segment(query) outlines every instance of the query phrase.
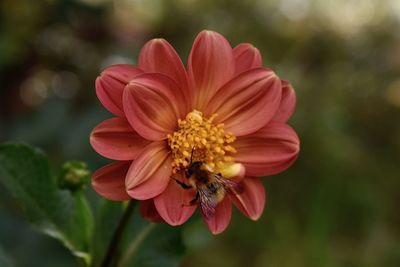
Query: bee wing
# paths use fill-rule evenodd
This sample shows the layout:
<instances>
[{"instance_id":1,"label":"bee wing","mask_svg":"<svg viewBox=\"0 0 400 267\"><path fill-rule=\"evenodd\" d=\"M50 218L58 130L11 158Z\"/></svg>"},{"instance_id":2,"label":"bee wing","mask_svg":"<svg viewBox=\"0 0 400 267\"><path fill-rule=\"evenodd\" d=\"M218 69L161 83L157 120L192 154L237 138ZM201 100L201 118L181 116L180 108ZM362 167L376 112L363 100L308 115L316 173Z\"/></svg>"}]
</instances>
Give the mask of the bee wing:
<instances>
[{"instance_id":1,"label":"bee wing","mask_svg":"<svg viewBox=\"0 0 400 267\"><path fill-rule=\"evenodd\" d=\"M209 189L205 188L198 188L199 197L201 210L204 216L208 219L213 216L214 216L217 204L218 204L214 194Z\"/></svg>"},{"instance_id":2,"label":"bee wing","mask_svg":"<svg viewBox=\"0 0 400 267\"><path fill-rule=\"evenodd\" d=\"M223 184L225 188L229 193L234 194L239 194L243 193L244 189L241 183L228 179L224 178L220 175L216 174L215 177L215 178L219 183Z\"/></svg>"},{"instance_id":3,"label":"bee wing","mask_svg":"<svg viewBox=\"0 0 400 267\"><path fill-rule=\"evenodd\" d=\"M244 189L241 183L236 182L232 181L229 182L232 182L227 189L231 194L237 194L235 195L242 194L244 191Z\"/></svg>"}]
</instances>

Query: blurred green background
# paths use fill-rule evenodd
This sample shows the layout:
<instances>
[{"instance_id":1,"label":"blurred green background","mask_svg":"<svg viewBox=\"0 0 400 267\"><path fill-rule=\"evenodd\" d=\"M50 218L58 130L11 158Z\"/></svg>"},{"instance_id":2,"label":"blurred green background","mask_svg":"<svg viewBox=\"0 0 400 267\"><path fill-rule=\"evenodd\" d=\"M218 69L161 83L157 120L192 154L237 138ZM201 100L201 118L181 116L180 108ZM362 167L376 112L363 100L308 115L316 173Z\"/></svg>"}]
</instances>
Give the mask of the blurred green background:
<instances>
[{"instance_id":1,"label":"blurred green background","mask_svg":"<svg viewBox=\"0 0 400 267\"><path fill-rule=\"evenodd\" d=\"M233 46L241 42L251 42L261 50L265 66L273 68L280 76L293 84L298 96L297 110L290 122L301 138L301 152L298 160L287 172L264 179L268 197L266 210L259 221L253 222L236 212L228 230L214 238L200 219L184 226L184 239L188 249L181 265L189 267L206 266L258 267L347 266L351 267L400 266L400 22L400 0L251 0L247 1L181 0L166 1L154 0L1 0L0 6L0 141L21 141L41 148L48 153L56 170L63 161L74 159L87 161L92 171L107 162L92 150L88 142L89 133L96 124L112 115L106 112L95 97L94 80L102 68L113 63L135 63L140 48L148 39L161 36L171 42L185 62L195 35L203 29L215 30L226 36ZM57 242L34 231L25 220L16 202L4 188L0 186L0 253L7 253L17 266L74 266L73 256ZM93 200L97 197L89 192Z\"/></svg>"}]
</instances>

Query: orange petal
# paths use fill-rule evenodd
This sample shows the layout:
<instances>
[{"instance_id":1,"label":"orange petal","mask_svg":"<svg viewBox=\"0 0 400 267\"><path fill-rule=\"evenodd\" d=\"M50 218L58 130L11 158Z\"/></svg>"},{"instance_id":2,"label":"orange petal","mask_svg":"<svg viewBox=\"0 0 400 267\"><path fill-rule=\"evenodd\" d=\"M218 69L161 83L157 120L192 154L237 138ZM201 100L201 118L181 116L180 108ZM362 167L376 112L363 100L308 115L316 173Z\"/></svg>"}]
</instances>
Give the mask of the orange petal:
<instances>
[{"instance_id":1,"label":"orange petal","mask_svg":"<svg viewBox=\"0 0 400 267\"><path fill-rule=\"evenodd\" d=\"M168 151L166 142L161 141L159 142L154 142L145 147L135 160L129 169L125 181L128 194L133 198L143 200L152 198L163 192L167 186L172 172L171 162L171 158Z\"/></svg>"},{"instance_id":2,"label":"orange petal","mask_svg":"<svg viewBox=\"0 0 400 267\"><path fill-rule=\"evenodd\" d=\"M175 129L179 118L184 118L185 114L184 104L184 99L176 83L169 77L159 73L146 73L138 76L128 84L124 91L123 98L124 110L128 120L131 125L140 135L149 140L159 140L166 139L168 133L172 133Z\"/></svg>"},{"instance_id":3,"label":"orange petal","mask_svg":"<svg viewBox=\"0 0 400 267\"><path fill-rule=\"evenodd\" d=\"M299 138L293 129L285 123L273 121L258 131L250 135L239 137L233 144L237 151L235 155L235 161L242 163L245 167L247 176L264 176L278 173L288 168L297 158L299 151Z\"/></svg>"},{"instance_id":4,"label":"orange petal","mask_svg":"<svg viewBox=\"0 0 400 267\"><path fill-rule=\"evenodd\" d=\"M208 226L209 230L215 235L220 233L224 231L227 227L229 224L231 219L232 209L231 201L229 197L226 197L217 205L215 215L211 217L207 218L204 215L203 217Z\"/></svg>"},{"instance_id":5,"label":"orange petal","mask_svg":"<svg viewBox=\"0 0 400 267\"><path fill-rule=\"evenodd\" d=\"M116 160L134 160L138 154L149 142L134 131L128 122L125 118L112 118L102 122L94 128L90 136L90 142L95 151L104 157Z\"/></svg>"},{"instance_id":6,"label":"orange petal","mask_svg":"<svg viewBox=\"0 0 400 267\"><path fill-rule=\"evenodd\" d=\"M123 109L122 101L122 97L124 88L128 83L128 82L143 71L131 65L125 64L119 64L117 65L113 65L105 69L101 74L96 80L96 93L98 98L105 108L115 115L121 117L125 117Z\"/></svg>"},{"instance_id":7,"label":"orange petal","mask_svg":"<svg viewBox=\"0 0 400 267\"><path fill-rule=\"evenodd\" d=\"M253 220L258 220L262 214L264 209L265 203L265 192L264 187L259 178L252 177L247 177L241 181L241 185L243 188L243 192L240 194L231 194L230 196L232 201L235 205L242 213L248 217Z\"/></svg>"},{"instance_id":8,"label":"orange petal","mask_svg":"<svg viewBox=\"0 0 400 267\"><path fill-rule=\"evenodd\" d=\"M155 223L160 223L164 222L163 218L160 216L155 207L153 199L148 199L150 200L144 200L140 202L140 212L143 218Z\"/></svg>"},{"instance_id":9,"label":"orange petal","mask_svg":"<svg viewBox=\"0 0 400 267\"><path fill-rule=\"evenodd\" d=\"M273 118L273 120L278 121L285 122L290 118L294 111L296 104L296 95L294 90L290 83L288 81L282 80L282 96L280 104L278 109L276 113Z\"/></svg>"},{"instance_id":10,"label":"orange petal","mask_svg":"<svg viewBox=\"0 0 400 267\"><path fill-rule=\"evenodd\" d=\"M188 73L191 84L196 93L194 101L194 108L201 110L206 106L208 101L219 88L233 77L234 71L234 63L232 49L228 41L223 36L216 32L203 30L195 39L188 61Z\"/></svg>"},{"instance_id":11,"label":"orange petal","mask_svg":"<svg viewBox=\"0 0 400 267\"><path fill-rule=\"evenodd\" d=\"M188 206L190 201L195 198L196 192L193 190L183 189L174 179L170 179L169 185L163 193L154 198L154 203L157 210L160 215L168 224L173 225L180 225L187 221L192 215L196 209L197 205Z\"/></svg>"},{"instance_id":12,"label":"orange petal","mask_svg":"<svg viewBox=\"0 0 400 267\"><path fill-rule=\"evenodd\" d=\"M188 88L187 76L185 68L179 56L175 50L166 40L162 39L153 39L146 43L142 49L139 56L139 67L146 72L161 73L166 75L174 80L179 86L185 96L186 101L183 103L187 103L190 99Z\"/></svg>"},{"instance_id":13,"label":"orange petal","mask_svg":"<svg viewBox=\"0 0 400 267\"><path fill-rule=\"evenodd\" d=\"M224 123L226 130L231 132L236 136L246 135L254 132L266 125L275 114L280 102L281 94L281 86L280 79L271 70L263 68L258 68L244 72L229 82L219 90L209 103L205 112L208 116L214 113L218 114L215 120L216 123Z\"/></svg>"},{"instance_id":14,"label":"orange petal","mask_svg":"<svg viewBox=\"0 0 400 267\"><path fill-rule=\"evenodd\" d=\"M243 43L238 45L233 49L233 53L235 62L235 75L237 75L245 71L249 70L253 68L262 67L262 58L260 53L258 49L252 45L247 43Z\"/></svg>"},{"instance_id":15,"label":"orange petal","mask_svg":"<svg viewBox=\"0 0 400 267\"><path fill-rule=\"evenodd\" d=\"M131 199L131 198L127 193L125 187L125 178L129 167L132 161L123 161L109 164L95 171L92 177L92 186L95 191L102 196L110 200L119 201Z\"/></svg>"}]
</instances>

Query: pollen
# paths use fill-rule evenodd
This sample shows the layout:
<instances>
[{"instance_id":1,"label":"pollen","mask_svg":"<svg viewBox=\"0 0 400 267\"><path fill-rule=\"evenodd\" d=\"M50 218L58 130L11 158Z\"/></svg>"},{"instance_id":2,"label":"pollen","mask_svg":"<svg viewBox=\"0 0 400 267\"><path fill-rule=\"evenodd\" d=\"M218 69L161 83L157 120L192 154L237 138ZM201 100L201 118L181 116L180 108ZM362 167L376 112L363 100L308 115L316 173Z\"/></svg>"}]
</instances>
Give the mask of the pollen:
<instances>
[{"instance_id":1,"label":"pollen","mask_svg":"<svg viewBox=\"0 0 400 267\"><path fill-rule=\"evenodd\" d=\"M217 115L218 114L213 114L208 118L204 117L201 111L194 110L188 114L184 120L178 119L178 129L167 136L169 146L171 150L173 160L172 161L173 172L176 173L189 166L191 161L201 161L209 168L218 173L223 172L226 167L234 163L234 157L231 155L237 152L232 145L236 138L233 134L224 130L224 123L214 124L213 122Z\"/></svg>"}]
</instances>

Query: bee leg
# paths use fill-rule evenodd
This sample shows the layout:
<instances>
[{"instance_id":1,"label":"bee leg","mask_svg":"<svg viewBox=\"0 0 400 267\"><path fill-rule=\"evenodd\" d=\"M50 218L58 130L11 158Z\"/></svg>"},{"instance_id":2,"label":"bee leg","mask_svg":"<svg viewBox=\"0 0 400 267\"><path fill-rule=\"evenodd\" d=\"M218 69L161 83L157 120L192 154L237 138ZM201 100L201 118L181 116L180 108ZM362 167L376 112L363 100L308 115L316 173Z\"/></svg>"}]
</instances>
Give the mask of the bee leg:
<instances>
[{"instance_id":1,"label":"bee leg","mask_svg":"<svg viewBox=\"0 0 400 267\"><path fill-rule=\"evenodd\" d=\"M172 177L183 189L191 189L192 187L193 186L184 183L177 179Z\"/></svg>"},{"instance_id":2,"label":"bee leg","mask_svg":"<svg viewBox=\"0 0 400 267\"><path fill-rule=\"evenodd\" d=\"M191 206L196 205L199 199L199 194L197 191L195 198L191 200L188 204L183 203L182 206Z\"/></svg>"},{"instance_id":3,"label":"bee leg","mask_svg":"<svg viewBox=\"0 0 400 267\"><path fill-rule=\"evenodd\" d=\"M199 198L199 192L197 192L195 198L190 201L189 204L192 205L196 204L198 202Z\"/></svg>"}]
</instances>

